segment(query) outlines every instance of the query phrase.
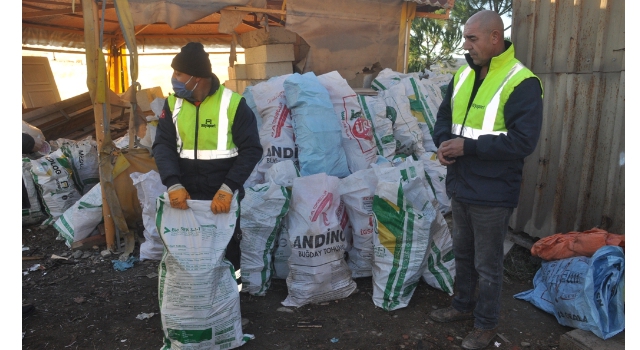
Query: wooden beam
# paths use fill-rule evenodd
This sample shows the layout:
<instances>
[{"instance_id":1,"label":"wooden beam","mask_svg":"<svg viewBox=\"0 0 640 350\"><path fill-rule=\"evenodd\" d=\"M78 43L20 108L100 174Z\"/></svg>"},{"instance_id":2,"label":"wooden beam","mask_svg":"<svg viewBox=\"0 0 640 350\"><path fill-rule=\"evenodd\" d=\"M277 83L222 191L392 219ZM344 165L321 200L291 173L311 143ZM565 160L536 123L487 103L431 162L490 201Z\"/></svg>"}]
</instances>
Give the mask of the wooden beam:
<instances>
[{"instance_id":1,"label":"wooden beam","mask_svg":"<svg viewBox=\"0 0 640 350\"><path fill-rule=\"evenodd\" d=\"M445 14L438 14L431 12L416 12L416 18L422 18L439 19L446 20L450 19L450 9L447 9Z\"/></svg>"},{"instance_id":2,"label":"wooden beam","mask_svg":"<svg viewBox=\"0 0 640 350\"><path fill-rule=\"evenodd\" d=\"M137 35L136 38L139 39L150 38L148 39L159 38L157 39L166 38L226 38L231 38L231 34L168 34L170 35L164 34L148 34L146 35Z\"/></svg>"},{"instance_id":3,"label":"wooden beam","mask_svg":"<svg viewBox=\"0 0 640 350\"><path fill-rule=\"evenodd\" d=\"M22 0L23 4L26 3L46 4L53 5L69 6L69 2L50 1L46 0ZM78 7L81 9L81 6Z\"/></svg>"},{"instance_id":4,"label":"wooden beam","mask_svg":"<svg viewBox=\"0 0 640 350\"><path fill-rule=\"evenodd\" d=\"M22 13L22 18L28 18L41 17L57 15L74 14L82 14L81 8L76 8L74 13L72 6L64 9L46 10L41 11L25 12ZM113 4L109 5L106 5L105 9L110 9L115 8Z\"/></svg>"},{"instance_id":5,"label":"wooden beam","mask_svg":"<svg viewBox=\"0 0 640 350\"><path fill-rule=\"evenodd\" d=\"M235 11L233 10L238 11L254 13L262 13L280 15L286 15L286 10L280 10L263 8L244 6L228 6L224 8L224 10Z\"/></svg>"},{"instance_id":6,"label":"wooden beam","mask_svg":"<svg viewBox=\"0 0 640 350\"><path fill-rule=\"evenodd\" d=\"M33 48L26 46L23 45L22 48L23 51L40 51L45 52L64 53L81 54L85 54L85 50L79 51L67 50L53 49L37 48Z\"/></svg>"},{"instance_id":7,"label":"wooden beam","mask_svg":"<svg viewBox=\"0 0 640 350\"><path fill-rule=\"evenodd\" d=\"M84 31L81 29L76 29L65 27L56 26L50 25L44 25L28 23L23 22L22 25L24 27L35 28L50 31L63 32L81 35L84 35ZM105 33L104 32L103 37L109 39L115 37L115 34Z\"/></svg>"}]
</instances>

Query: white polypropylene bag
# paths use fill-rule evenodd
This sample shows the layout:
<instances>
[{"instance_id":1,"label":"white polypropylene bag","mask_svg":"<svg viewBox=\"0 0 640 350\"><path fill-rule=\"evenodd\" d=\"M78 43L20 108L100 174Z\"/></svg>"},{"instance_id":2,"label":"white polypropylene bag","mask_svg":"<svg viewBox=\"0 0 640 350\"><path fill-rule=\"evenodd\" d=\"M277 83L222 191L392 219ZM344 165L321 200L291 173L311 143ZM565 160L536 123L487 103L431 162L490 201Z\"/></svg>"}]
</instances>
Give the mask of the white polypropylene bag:
<instances>
[{"instance_id":1,"label":"white polypropylene bag","mask_svg":"<svg viewBox=\"0 0 640 350\"><path fill-rule=\"evenodd\" d=\"M251 90L251 91L256 108L262 119L262 125L259 131L260 142L263 148L262 158L258 163L250 176L243 186L246 188L260 183L264 183L264 175L269 168L274 164L284 160L292 160L298 167L298 149L296 144L291 114L286 101L283 83L289 75L274 77L265 82L257 83Z\"/></svg>"},{"instance_id":2,"label":"white polypropylene bag","mask_svg":"<svg viewBox=\"0 0 640 350\"><path fill-rule=\"evenodd\" d=\"M353 244L351 250L349 250L347 263L352 273L352 278L367 277L372 276L373 251L373 244L374 220L372 206L377 180L374 169L370 169L372 168L358 171L345 178L340 181L339 190L341 198L345 205L349 220L353 228L352 233Z\"/></svg>"},{"instance_id":3,"label":"white polypropylene bag","mask_svg":"<svg viewBox=\"0 0 640 350\"><path fill-rule=\"evenodd\" d=\"M419 159L423 162L425 171L426 178L434 198L437 200L439 211L443 214L451 213L451 200L447 194L446 189L446 180L447 168L440 163L437 158L437 154L433 152L425 152Z\"/></svg>"},{"instance_id":4,"label":"white polypropylene bag","mask_svg":"<svg viewBox=\"0 0 640 350\"><path fill-rule=\"evenodd\" d=\"M282 305L299 307L307 304L346 298L357 288L345 259L346 238L344 232L349 220L338 192L339 178L322 173L314 175L296 178L293 183L291 207L287 217L287 224L289 231L289 239L292 249L289 259L289 275L287 279L288 295Z\"/></svg>"},{"instance_id":5,"label":"white polypropylene bag","mask_svg":"<svg viewBox=\"0 0 640 350\"><path fill-rule=\"evenodd\" d=\"M161 319L164 335L164 345L161 350L180 349L199 350L203 349L212 350L236 348L244 344L241 321L239 292L233 273L233 266L225 257L226 248L233 235L239 210L237 191L232 198L230 213L213 214L210 208L211 201L195 200L186 200L189 208L185 210L172 208L166 193L157 198L157 228L166 248L159 266L159 284L158 291Z\"/></svg>"},{"instance_id":6,"label":"white polypropylene bag","mask_svg":"<svg viewBox=\"0 0 640 350\"><path fill-rule=\"evenodd\" d=\"M273 265L272 278L279 279L286 279L289 273L288 259L291 254L291 247L289 243L289 238L288 231L285 225L286 214L280 225L277 229L276 237L273 249L273 257L272 261ZM288 192L291 190L294 179L300 176L300 175L292 160L286 160L276 164L267 170L265 175L266 181L274 183L279 186L286 187Z\"/></svg>"},{"instance_id":7,"label":"white polypropylene bag","mask_svg":"<svg viewBox=\"0 0 640 350\"><path fill-rule=\"evenodd\" d=\"M342 128L342 145L345 153L348 166L351 173L368 168L370 164L375 162L377 155L376 145L373 135L371 122L363 114L355 92L341 76L336 70L317 77L320 83L327 89L336 115Z\"/></svg>"},{"instance_id":8,"label":"white polypropylene bag","mask_svg":"<svg viewBox=\"0 0 640 350\"><path fill-rule=\"evenodd\" d=\"M142 216L144 229L143 233L145 240L140 246L140 261L149 260L161 260L164 249L164 246L158 233L155 220L156 216L156 201L158 197L167 191L167 187L162 184L159 173L154 170L144 173L136 172L129 174L137 191L138 198L142 209Z\"/></svg>"},{"instance_id":9,"label":"white polypropylene bag","mask_svg":"<svg viewBox=\"0 0 640 350\"><path fill-rule=\"evenodd\" d=\"M30 208L26 209L22 209L22 224L29 225L39 223L43 221L46 217L45 213L42 210L42 208L38 199L38 191L35 184L30 170L32 166L30 158L22 158L22 178L27 192L30 205Z\"/></svg>"},{"instance_id":10,"label":"white polypropylene bag","mask_svg":"<svg viewBox=\"0 0 640 350\"><path fill-rule=\"evenodd\" d=\"M341 144L342 134L340 122L336 117L327 89L322 86L313 72L309 72L302 75L295 73L290 76L283 82L287 106L291 109L294 130L299 151L298 155L301 175L304 176L322 173L340 178L348 176L350 172L347 164L345 152Z\"/></svg>"},{"instance_id":11,"label":"white polypropylene bag","mask_svg":"<svg viewBox=\"0 0 640 350\"><path fill-rule=\"evenodd\" d=\"M94 186L91 190L84 195L68 209L54 222L53 226L64 240L65 244L70 248L72 243L86 238L99 233L96 227L103 221L102 198L101 186Z\"/></svg>"},{"instance_id":12,"label":"white polypropylene bag","mask_svg":"<svg viewBox=\"0 0 640 350\"><path fill-rule=\"evenodd\" d=\"M273 273L272 256L275 246L278 232L285 214L288 212L291 194L287 189L270 181L264 184L259 184L245 189L245 196L241 203L242 209L240 219L243 237L240 242L241 258L241 275L243 291L256 296L264 296L270 286Z\"/></svg>"},{"instance_id":13,"label":"white polypropylene bag","mask_svg":"<svg viewBox=\"0 0 640 350\"><path fill-rule=\"evenodd\" d=\"M418 157L425 153L423 143L422 132L415 117L411 112L410 101L406 95L404 86L401 83L388 89L379 92L381 98L383 98L387 107L387 116L393 123L393 131L394 137L397 142L396 150L396 154L415 155Z\"/></svg>"},{"instance_id":14,"label":"white polypropylene bag","mask_svg":"<svg viewBox=\"0 0 640 350\"><path fill-rule=\"evenodd\" d=\"M451 233L445 219L441 213L436 212L436 218L431 222L427 262L422 277L426 283L433 287L441 290L447 293L451 296L454 292L455 268L455 262L453 250L453 243Z\"/></svg>"},{"instance_id":15,"label":"white polypropylene bag","mask_svg":"<svg viewBox=\"0 0 640 350\"><path fill-rule=\"evenodd\" d=\"M46 212L49 217L41 224L46 225L53 224L60 216L78 200L80 199L81 195L76 189L72 175L71 165L69 160L59 148L58 150L36 160L31 160L31 171L34 181L43 200Z\"/></svg>"},{"instance_id":16,"label":"white polypropylene bag","mask_svg":"<svg viewBox=\"0 0 640 350\"><path fill-rule=\"evenodd\" d=\"M77 188L83 194L87 193L94 186L99 183L100 179L99 174L99 158L97 150L97 143L89 136L83 140L77 141L66 139L58 139L58 143L59 147L67 158L71 160L71 166L73 171L72 175Z\"/></svg>"},{"instance_id":17,"label":"white polypropylene bag","mask_svg":"<svg viewBox=\"0 0 640 350\"><path fill-rule=\"evenodd\" d=\"M253 95L253 86L251 85L246 87L242 95L244 97L247 104L254 114L256 118L257 126L258 130L260 130L262 125L262 119L261 115L258 111Z\"/></svg>"},{"instance_id":18,"label":"white polypropylene bag","mask_svg":"<svg viewBox=\"0 0 640 350\"><path fill-rule=\"evenodd\" d=\"M285 215L283 222L277 234L276 244L273 257L274 271L272 278L279 279L286 279L289 274L289 258L292 252L291 245L289 239L289 234L287 224L287 216Z\"/></svg>"},{"instance_id":19,"label":"white polypropylene bag","mask_svg":"<svg viewBox=\"0 0 640 350\"><path fill-rule=\"evenodd\" d=\"M396 142L393 133L393 122L387 118L387 108L384 99L378 96L369 96L359 95L358 100L364 115L371 123L373 135L377 150L377 154L389 160L390 160L395 156L396 146Z\"/></svg>"},{"instance_id":20,"label":"white polypropylene bag","mask_svg":"<svg viewBox=\"0 0 640 350\"><path fill-rule=\"evenodd\" d=\"M446 95L446 91L448 87L448 86L453 78L453 75L449 73L444 73L446 74L429 74L429 75L428 79L424 79L421 81L428 81L432 84L439 88L441 92L441 96L443 97Z\"/></svg>"},{"instance_id":21,"label":"white polypropylene bag","mask_svg":"<svg viewBox=\"0 0 640 350\"><path fill-rule=\"evenodd\" d=\"M430 223L435 219L437 212L428 198L423 166L420 161L411 161L410 158L394 167L374 167L378 180L373 205L373 211L376 221L373 240L374 258L372 271L373 293L373 301L375 305L389 311L407 306L423 273L426 264L427 250L430 238Z\"/></svg>"}]
</instances>

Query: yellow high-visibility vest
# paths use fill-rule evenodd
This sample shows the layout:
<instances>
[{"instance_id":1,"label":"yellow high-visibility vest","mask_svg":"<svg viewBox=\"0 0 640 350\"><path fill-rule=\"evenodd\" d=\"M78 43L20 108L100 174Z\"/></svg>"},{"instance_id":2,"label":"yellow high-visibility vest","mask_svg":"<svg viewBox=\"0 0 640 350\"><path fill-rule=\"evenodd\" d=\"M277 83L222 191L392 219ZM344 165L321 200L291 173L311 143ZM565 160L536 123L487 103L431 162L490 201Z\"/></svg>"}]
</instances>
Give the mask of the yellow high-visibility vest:
<instances>
[{"instance_id":1,"label":"yellow high-visibility vest","mask_svg":"<svg viewBox=\"0 0 640 350\"><path fill-rule=\"evenodd\" d=\"M452 134L474 139L484 135L498 135L507 133L504 118L504 107L510 95L517 86L524 80L533 77L540 79L515 58L513 44L501 55L492 58L489 70L470 107L469 100L471 96L475 80L475 71L468 65L461 67L454 76L454 86L451 99L452 113Z\"/></svg>"},{"instance_id":2,"label":"yellow high-visibility vest","mask_svg":"<svg viewBox=\"0 0 640 350\"><path fill-rule=\"evenodd\" d=\"M207 160L211 159L230 158L238 155L237 147L233 142L231 128L242 96L222 86L215 93L207 97L198 107L189 102L185 103L182 98L178 98L173 94L168 97L168 105L172 112L173 122L176 128L177 142L177 150L181 158Z\"/></svg>"}]
</instances>

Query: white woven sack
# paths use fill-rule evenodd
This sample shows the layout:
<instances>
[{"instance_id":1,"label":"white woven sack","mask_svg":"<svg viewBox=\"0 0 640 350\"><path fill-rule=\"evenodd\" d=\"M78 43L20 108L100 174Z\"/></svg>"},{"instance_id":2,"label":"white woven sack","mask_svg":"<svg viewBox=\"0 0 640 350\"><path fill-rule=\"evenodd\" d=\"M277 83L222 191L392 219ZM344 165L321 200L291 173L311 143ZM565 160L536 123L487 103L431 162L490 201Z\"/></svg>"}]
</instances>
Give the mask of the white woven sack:
<instances>
[{"instance_id":1,"label":"white woven sack","mask_svg":"<svg viewBox=\"0 0 640 350\"><path fill-rule=\"evenodd\" d=\"M235 228L239 208L236 191L233 196L230 213L213 214L210 208L211 201L197 200L186 200L189 208L185 210L172 208L166 193L157 198L157 218L159 233L166 248L159 266L159 282L158 293L164 338L163 350L177 349L194 350L209 349L213 350L237 348L246 343L242 331L239 294L233 271L233 264L224 258L227 245L231 239Z\"/></svg>"},{"instance_id":2,"label":"white woven sack","mask_svg":"<svg viewBox=\"0 0 640 350\"><path fill-rule=\"evenodd\" d=\"M346 242L344 230L347 226L348 220L344 205L341 201L338 191L339 178L323 173L294 179L291 207L287 217L287 222L292 250L289 260L289 275L287 279L288 295L282 305L299 307L307 304L346 298L357 288L344 257Z\"/></svg>"},{"instance_id":3,"label":"white woven sack","mask_svg":"<svg viewBox=\"0 0 640 350\"><path fill-rule=\"evenodd\" d=\"M45 225L51 225L69 208L82 196L77 190L72 175L70 160L58 148L58 150L36 160L31 160L31 171L34 181L43 200L45 210L49 217L41 224Z\"/></svg>"},{"instance_id":4,"label":"white woven sack","mask_svg":"<svg viewBox=\"0 0 640 350\"><path fill-rule=\"evenodd\" d=\"M35 184L30 170L32 166L30 158L22 158L22 178L27 192L30 205L30 208L26 209L22 209L22 225L30 225L42 222L46 218L46 214L42 210L42 208L38 199L38 191Z\"/></svg>"},{"instance_id":5,"label":"white woven sack","mask_svg":"<svg viewBox=\"0 0 640 350\"><path fill-rule=\"evenodd\" d=\"M73 171L72 176L79 191L83 194L87 193L94 186L99 183L99 156L97 150L97 144L90 135L83 140L79 141L64 139L58 139L57 142L65 156L71 161L71 166Z\"/></svg>"},{"instance_id":6,"label":"white woven sack","mask_svg":"<svg viewBox=\"0 0 640 350\"><path fill-rule=\"evenodd\" d=\"M454 292L455 268L455 262L453 250L453 243L451 233L445 219L441 213L437 212L434 220L432 221L430 229L430 240L428 250L427 263L422 277L427 284L452 296Z\"/></svg>"},{"instance_id":7,"label":"white woven sack","mask_svg":"<svg viewBox=\"0 0 640 350\"><path fill-rule=\"evenodd\" d=\"M362 114L362 109L358 101L357 95L344 78L336 71L334 71L318 76L318 80L327 90L336 115L341 124L342 132L342 145L345 151L348 166L351 173L368 168L371 163L375 162L377 155L376 145L373 135L371 122Z\"/></svg>"},{"instance_id":8,"label":"white woven sack","mask_svg":"<svg viewBox=\"0 0 640 350\"><path fill-rule=\"evenodd\" d=\"M374 169L370 169L372 168L358 171L345 178L340 181L339 190L341 200L345 203L345 207L351 224L353 228L352 235L353 243L353 247L349 250L347 263L352 273L352 278L367 277L372 277L374 220L372 206L377 180Z\"/></svg>"},{"instance_id":9,"label":"white woven sack","mask_svg":"<svg viewBox=\"0 0 640 350\"><path fill-rule=\"evenodd\" d=\"M156 216L156 199L161 195L167 191L167 187L162 184L159 173L154 170L144 173L136 172L129 174L137 191L138 199L141 205L144 230L143 233L145 240L140 246L140 260L161 260L164 249L164 246L158 233L155 220Z\"/></svg>"},{"instance_id":10,"label":"white woven sack","mask_svg":"<svg viewBox=\"0 0 640 350\"><path fill-rule=\"evenodd\" d=\"M103 221L102 198L101 186L94 186L89 192L84 195L68 209L54 222L53 227L58 231L59 236L63 238L66 246L70 248L72 243L79 241L99 233L97 226Z\"/></svg>"},{"instance_id":11,"label":"white woven sack","mask_svg":"<svg viewBox=\"0 0 640 350\"><path fill-rule=\"evenodd\" d=\"M433 152L427 152L419 158L424 165L425 175L430 189L429 193L436 203L431 203L443 214L451 213L451 200L447 194L446 189L446 180L447 168L440 163L437 158L437 154Z\"/></svg>"},{"instance_id":12,"label":"white woven sack","mask_svg":"<svg viewBox=\"0 0 640 350\"><path fill-rule=\"evenodd\" d=\"M290 74L271 78L254 86L251 91L256 108L262 119L262 125L259 131L260 142L263 148L263 153L262 158L255 167L253 172L245 183L243 187L250 187L259 183L264 183L264 175L269 168L274 164L284 160L292 160L298 168L298 149L295 142L295 138L291 114L289 108L287 107L283 83Z\"/></svg>"},{"instance_id":13,"label":"white woven sack","mask_svg":"<svg viewBox=\"0 0 640 350\"><path fill-rule=\"evenodd\" d=\"M389 311L399 309L407 306L419 282L426 264L427 250L430 237L430 226L437 213L428 198L422 162L408 159L394 167L375 167L378 182L374 199L373 210L376 221L375 232L373 239L374 259L372 271L373 291L373 301L375 305Z\"/></svg>"},{"instance_id":14,"label":"white woven sack","mask_svg":"<svg viewBox=\"0 0 640 350\"><path fill-rule=\"evenodd\" d=\"M240 223L242 230L242 240L240 240L242 281L243 291L256 296L264 296L270 286L273 273L273 260L272 256L274 251L278 232L281 226L282 220L289 209L290 193L286 188L271 181L269 183L256 185L245 189L245 196L241 203L241 209ZM272 169L278 165L277 163Z\"/></svg>"},{"instance_id":15,"label":"white woven sack","mask_svg":"<svg viewBox=\"0 0 640 350\"><path fill-rule=\"evenodd\" d=\"M377 154L389 160L390 160L394 157L396 149L396 142L393 133L393 124L391 120L387 118L386 110L387 108L384 99L378 96L369 96L359 95L358 100L363 112L363 114L371 123L373 137L377 148Z\"/></svg>"},{"instance_id":16,"label":"white woven sack","mask_svg":"<svg viewBox=\"0 0 640 350\"><path fill-rule=\"evenodd\" d=\"M415 117L411 111L409 98L406 95L404 86L399 84L380 92L380 97L384 99L386 106L387 116L393 123L393 131L394 137L397 143L396 148L396 154L415 155L418 157L425 152L423 145L422 132Z\"/></svg>"},{"instance_id":17,"label":"white woven sack","mask_svg":"<svg viewBox=\"0 0 640 350\"><path fill-rule=\"evenodd\" d=\"M285 215L283 222L277 234L276 244L273 257L274 271L272 278L279 279L286 279L289 274L289 258L292 252L291 245L289 239L289 231L287 225L287 215Z\"/></svg>"}]
</instances>

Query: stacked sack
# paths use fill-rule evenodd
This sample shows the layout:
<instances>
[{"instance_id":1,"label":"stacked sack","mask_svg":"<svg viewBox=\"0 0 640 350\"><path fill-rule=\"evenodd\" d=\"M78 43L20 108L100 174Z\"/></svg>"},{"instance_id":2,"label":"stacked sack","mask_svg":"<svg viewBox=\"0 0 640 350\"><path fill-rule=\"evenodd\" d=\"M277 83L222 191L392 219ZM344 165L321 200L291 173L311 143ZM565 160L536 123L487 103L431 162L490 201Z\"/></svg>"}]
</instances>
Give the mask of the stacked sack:
<instances>
[{"instance_id":1,"label":"stacked sack","mask_svg":"<svg viewBox=\"0 0 640 350\"><path fill-rule=\"evenodd\" d=\"M259 296L266 295L271 278L286 279L289 294L282 305L297 306L348 297L356 288L355 278L364 277L392 281L398 273L409 277L397 282L396 290L401 290L403 300L386 300L375 292L374 303L388 310L405 307L420 279L452 295L454 274L451 235L442 215L449 210L437 186L444 183L446 168L435 175L431 168L440 163L430 157L435 151L431 136L441 95L435 90L426 88L417 76L404 76L389 71L390 80L377 96L358 96L336 71L318 76L311 72L302 75L297 73L276 77L247 88L243 94L258 120L263 156L244 185L247 195L242 201L240 215L244 238L241 242L243 291ZM418 220L408 226L386 227L383 219L404 205L410 213L420 213ZM409 253L411 264L403 271L388 269L384 256L394 258L395 249ZM407 180L418 195L407 195L413 202L403 200L379 206L374 203L388 203L386 191L398 191L408 187ZM397 181L389 185L382 175L392 171ZM387 244L390 237L396 237L394 248ZM283 174L277 182L271 173Z\"/></svg>"}]
</instances>

